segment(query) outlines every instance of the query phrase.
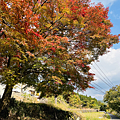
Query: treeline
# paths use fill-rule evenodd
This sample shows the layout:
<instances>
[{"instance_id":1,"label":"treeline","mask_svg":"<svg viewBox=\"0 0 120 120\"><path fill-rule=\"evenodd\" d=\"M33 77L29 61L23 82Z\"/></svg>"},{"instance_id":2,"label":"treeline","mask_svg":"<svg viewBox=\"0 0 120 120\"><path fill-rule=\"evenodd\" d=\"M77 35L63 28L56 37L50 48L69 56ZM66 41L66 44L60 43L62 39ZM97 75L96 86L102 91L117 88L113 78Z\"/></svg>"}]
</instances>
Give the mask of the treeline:
<instances>
[{"instance_id":1,"label":"treeline","mask_svg":"<svg viewBox=\"0 0 120 120\"><path fill-rule=\"evenodd\" d=\"M67 97L63 97L66 99L70 106L72 106L78 108L82 108L80 109L85 108L91 108L95 109L104 110L105 112L106 108L106 105L100 101L97 100L97 99L90 97L92 96L83 95L76 93L72 94L71 94Z\"/></svg>"},{"instance_id":2,"label":"treeline","mask_svg":"<svg viewBox=\"0 0 120 120\"><path fill-rule=\"evenodd\" d=\"M91 97L90 95L89 98L86 94L86 96L84 95L80 95L78 94L79 97L82 102L82 107L88 108L92 108L99 109L101 105L101 102L96 99Z\"/></svg>"}]
</instances>

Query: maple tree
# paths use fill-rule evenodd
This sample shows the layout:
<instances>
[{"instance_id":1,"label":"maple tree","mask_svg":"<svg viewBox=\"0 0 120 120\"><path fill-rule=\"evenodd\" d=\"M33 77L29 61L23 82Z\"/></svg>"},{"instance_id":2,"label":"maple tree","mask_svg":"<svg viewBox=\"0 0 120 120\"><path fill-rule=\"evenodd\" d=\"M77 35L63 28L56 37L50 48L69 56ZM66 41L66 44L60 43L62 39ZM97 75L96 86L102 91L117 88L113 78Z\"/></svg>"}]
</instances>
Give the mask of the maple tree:
<instances>
[{"instance_id":1,"label":"maple tree","mask_svg":"<svg viewBox=\"0 0 120 120\"><path fill-rule=\"evenodd\" d=\"M89 72L90 68L89 65L92 61L97 60L100 55L107 53L107 48L109 48L115 43L119 43L119 35L111 35L110 30L112 24L108 18L108 8L104 8L103 4L91 5L89 0L30 0L1 0L0 3L0 73L1 76L0 81L1 83L6 85L5 91L2 98L2 102L0 112L1 113L7 114L7 109L11 95L13 87L18 83L22 83L35 86L36 89L42 91L42 95L55 95L60 94L64 91L84 90L90 86L90 82L94 80L94 74Z\"/></svg>"}]
</instances>

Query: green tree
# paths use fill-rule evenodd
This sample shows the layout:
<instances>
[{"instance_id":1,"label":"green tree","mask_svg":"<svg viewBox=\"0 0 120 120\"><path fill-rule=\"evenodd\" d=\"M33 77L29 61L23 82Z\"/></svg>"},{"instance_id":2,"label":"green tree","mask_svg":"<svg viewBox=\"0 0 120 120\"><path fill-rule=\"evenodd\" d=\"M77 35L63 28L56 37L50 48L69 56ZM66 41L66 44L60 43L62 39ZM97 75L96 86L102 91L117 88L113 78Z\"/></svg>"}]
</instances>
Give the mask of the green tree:
<instances>
[{"instance_id":1,"label":"green tree","mask_svg":"<svg viewBox=\"0 0 120 120\"><path fill-rule=\"evenodd\" d=\"M90 95L89 97L86 95L87 96L81 95L78 94L79 97L82 102L82 106L84 107L88 107L96 109L99 109L101 105L101 102L99 101L96 100L98 99L92 98Z\"/></svg>"},{"instance_id":2,"label":"green tree","mask_svg":"<svg viewBox=\"0 0 120 120\"><path fill-rule=\"evenodd\" d=\"M104 96L104 102L107 102L110 108L117 112L118 113L120 113L120 85L115 86L117 87L112 87L109 91L108 90Z\"/></svg>"},{"instance_id":3,"label":"green tree","mask_svg":"<svg viewBox=\"0 0 120 120\"><path fill-rule=\"evenodd\" d=\"M102 104L101 102L100 111L106 111L107 105L106 106L103 102Z\"/></svg>"},{"instance_id":4,"label":"green tree","mask_svg":"<svg viewBox=\"0 0 120 120\"><path fill-rule=\"evenodd\" d=\"M95 100L91 100L90 105L89 103L90 108L94 108L96 105L96 101Z\"/></svg>"},{"instance_id":5,"label":"green tree","mask_svg":"<svg viewBox=\"0 0 120 120\"><path fill-rule=\"evenodd\" d=\"M90 106L89 100L86 99L82 101L82 107L89 108L90 107L89 104Z\"/></svg>"},{"instance_id":6,"label":"green tree","mask_svg":"<svg viewBox=\"0 0 120 120\"><path fill-rule=\"evenodd\" d=\"M75 0L36 0L1 0L0 3L0 73L1 77L0 79L0 83L6 85L5 91L3 95L1 104L0 105L0 115L6 117L8 114L8 109L11 96L12 90L15 85L19 83L26 84L29 86L33 86L39 91L41 91L43 96L54 95L56 96L64 91L71 91L76 90L80 91L90 87L90 82L94 80L93 74L89 72L90 69L89 64L100 56L107 52L107 48L109 48L115 43L119 42L119 35L111 35L110 30L112 24L108 18L108 8L104 8L102 4L91 6L89 0L81 0L83 1Z\"/></svg>"},{"instance_id":7,"label":"green tree","mask_svg":"<svg viewBox=\"0 0 120 120\"><path fill-rule=\"evenodd\" d=\"M75 94L71 94L69 97L69 103L72 107L73 106L77 108L81 108L82 104L82 103L78 95L74 93Z\"/></svg>"}]
</instances>

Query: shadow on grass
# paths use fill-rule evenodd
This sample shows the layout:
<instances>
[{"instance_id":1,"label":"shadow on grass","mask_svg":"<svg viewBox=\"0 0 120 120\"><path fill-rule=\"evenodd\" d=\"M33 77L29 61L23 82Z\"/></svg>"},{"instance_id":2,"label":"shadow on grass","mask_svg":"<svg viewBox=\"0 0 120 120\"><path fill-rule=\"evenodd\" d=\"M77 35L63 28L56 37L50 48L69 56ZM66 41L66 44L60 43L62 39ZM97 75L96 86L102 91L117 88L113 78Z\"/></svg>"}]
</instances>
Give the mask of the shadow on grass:
<instances>
[{"instance_id":1,"label":"shadow on grass","mask_svg":"<svg viewBox=\"0 0 120 120\"><path fill-rule=\"evenodd\" d=\"M70 120L68 119L73 117L73 120L76 119L77 116L73 114L74 113L68 111L64 111L58 108L56 108L51 105L40 103L26 103L14 100L15 99L11 99L10 105L9 108L10 112L10 116L15 116L13 117L17 120L19 117L19 119L26 118L31 118L35 120L37 119L38 120Z\"/></svg>"}]
</instances>

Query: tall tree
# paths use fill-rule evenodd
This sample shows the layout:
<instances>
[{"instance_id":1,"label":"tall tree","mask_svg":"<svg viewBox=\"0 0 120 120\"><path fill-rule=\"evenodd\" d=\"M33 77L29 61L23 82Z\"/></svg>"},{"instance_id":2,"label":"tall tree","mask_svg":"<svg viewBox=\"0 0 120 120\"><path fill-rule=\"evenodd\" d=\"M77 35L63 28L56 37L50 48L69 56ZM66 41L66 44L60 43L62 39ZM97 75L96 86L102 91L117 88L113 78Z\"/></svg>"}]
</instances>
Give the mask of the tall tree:
<instances>
[{"instance_id":1,"label":"tall tree","mask_svg":"<svg viewBox=\"0 0 120 120\"><path fill-rule=\"evenodd\" d=\"M90 69L89 64L100 56L107 52L107 48L108 48L114 44L119 42L119 36L110 34L110 29L112 26L112 24L108 18L108 8L104 8L103 4L94 5L90 5L90 0L37 0L1 0L0 3L0 76L1 74L0 82L6 85L5 91L2 98L2 103L0 107L0 113L6 117L9 113L5 111L7 111L13 87L17 84L21 83L35 86L37 90L41 90L43 95L48 95L52 94L56 95L62 93L63 91L84 90L89 86L90 82L94 80L93 78L93 74L89 72Z\"/></svg>"},{"instance_id":2,"label":"tall tree","mask_svg":"<svg viewBox=\"0 0 120 120\"><path fill-rule=\"evenodd\" d=\"M106 93L104 96L104 102L107 102L109 107L118 113L120 113L120 85L116 85L118 86L112 88L108 91Z\"/></svg>"}]
</instances>

